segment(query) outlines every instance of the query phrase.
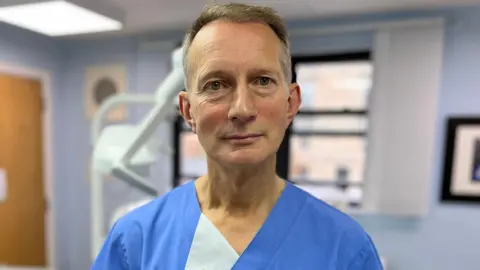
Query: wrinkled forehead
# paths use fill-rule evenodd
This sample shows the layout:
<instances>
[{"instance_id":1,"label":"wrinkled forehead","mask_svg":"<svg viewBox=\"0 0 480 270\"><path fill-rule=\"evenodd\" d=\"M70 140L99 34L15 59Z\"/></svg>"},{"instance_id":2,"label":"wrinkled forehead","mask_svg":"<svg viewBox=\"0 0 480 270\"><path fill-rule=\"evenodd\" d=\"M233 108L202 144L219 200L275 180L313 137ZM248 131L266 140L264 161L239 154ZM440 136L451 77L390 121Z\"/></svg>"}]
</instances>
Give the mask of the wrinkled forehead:
<instances>
[{"instance_id":1,"label":"wrinkled forehead","mask_svg":"<svg viewBox=\"0 0 480 270\"><path fill-rule=\"evenodd\" d=\"M188 61L187 77L191 80L197 77L199 72L205 69L212 68L237 68L274 69L281 71L280 59L282 50L281 42L272 30L266 25L259 23L238 23L219 21L210 24L203 28L196 36L187 55Z\"/></svg>"}]
</instances>

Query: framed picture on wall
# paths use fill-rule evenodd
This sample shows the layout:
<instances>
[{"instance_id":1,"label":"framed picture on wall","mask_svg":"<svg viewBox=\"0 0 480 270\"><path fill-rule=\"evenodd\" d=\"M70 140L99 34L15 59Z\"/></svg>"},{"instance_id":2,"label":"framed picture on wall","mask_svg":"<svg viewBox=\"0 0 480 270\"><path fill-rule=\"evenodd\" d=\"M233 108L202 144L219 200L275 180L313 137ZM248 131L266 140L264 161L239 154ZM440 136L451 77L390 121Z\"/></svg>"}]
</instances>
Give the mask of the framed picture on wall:
<instances>
[{"instance_id":1,"label":"framed picture on wall","mask_svg":"<svg viewBox=\"0 0 480 270\"><path fill-rule=\"evenodd\" d=\"M442 201L472 202L480 203L480 117L454 117L448 119L447 123L446 138L446 146L444 154L443 180L443 184L441 196Z\"/></svg>"},{"instance_id":2,"label":"framed picture on wall","mask_svg":"<svg viewBox=\"0 0 480 270\"><path fill-rule=\"evenodd\" d=\"M85 110L87 119L91 119L95 113L106 99L116 94L125 92L127 85L127 72L125 64L105 64L103 65L95 65L86 67L85 72ZM126 109L124 105L120 105L111 111L106 117L108 121L117 122L125 121L126 117Z\"/></svg>"}]
</instances>

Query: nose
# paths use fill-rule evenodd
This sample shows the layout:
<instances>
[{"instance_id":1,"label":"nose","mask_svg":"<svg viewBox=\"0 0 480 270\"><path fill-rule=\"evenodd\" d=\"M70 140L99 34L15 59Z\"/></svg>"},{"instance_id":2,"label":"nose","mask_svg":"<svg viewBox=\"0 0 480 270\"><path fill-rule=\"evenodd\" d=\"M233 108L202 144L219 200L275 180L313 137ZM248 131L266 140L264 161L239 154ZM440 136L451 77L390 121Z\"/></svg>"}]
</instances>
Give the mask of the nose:
<instances>
[{"instance_id":1,"label":"nose","mask_svg":"<svg viewBox=\"0 0 480 270\"><path fill-rule=\"evenodd\" d=\"M257 116L257 112L255 104L255 98L253 93L246 87L240 86L235 91L232 96L231 104L228 117L229 116L230 121L245 123L251 122L255 120Z\"/></svg>"}]
</instances>

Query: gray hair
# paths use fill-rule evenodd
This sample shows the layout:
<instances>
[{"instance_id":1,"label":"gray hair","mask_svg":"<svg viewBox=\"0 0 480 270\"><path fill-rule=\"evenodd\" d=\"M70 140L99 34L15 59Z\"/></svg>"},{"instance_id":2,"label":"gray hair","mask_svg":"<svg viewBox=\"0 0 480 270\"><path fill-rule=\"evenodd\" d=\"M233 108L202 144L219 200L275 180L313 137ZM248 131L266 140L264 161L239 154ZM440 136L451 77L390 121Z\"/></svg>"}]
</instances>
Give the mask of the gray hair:
<instances>
[{"instance_id":1,"label":"gray hair","mask_svg":"<svg viewBox=\"0 0 480 270\"><path fill-rule=\"evenodd\" d=\"M186 83L188 87L188 60L187 58L189 49L195 37L201 29L210 23L219 20L223 20L240 23L251 22L258 22L267 25L271 28L282 43L282 56L279 58L287 85L292 80L290 47L287 30L283 20L274 9L268 7L247 5L245 4L231 3L229 4L219 4L206 7L195 21L192 26L188 31L184 39L183 44L184 49L183 56L183 67L186 77L187 75Z\"/></svg>"}]
</instances>

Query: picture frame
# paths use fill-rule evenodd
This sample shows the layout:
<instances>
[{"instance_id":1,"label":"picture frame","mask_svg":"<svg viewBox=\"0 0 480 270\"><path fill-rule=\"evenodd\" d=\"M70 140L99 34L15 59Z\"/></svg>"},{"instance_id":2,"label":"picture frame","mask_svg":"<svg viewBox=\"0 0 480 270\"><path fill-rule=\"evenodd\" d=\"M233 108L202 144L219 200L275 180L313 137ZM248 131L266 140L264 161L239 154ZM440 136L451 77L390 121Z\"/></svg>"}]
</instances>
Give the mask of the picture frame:
<instances>
[{"instance_id":1,"label":"picture frame","mask_svg":"<svg viewBox=\"0 0 480 270\"><path fill-rule=\"evenodd\" d=\"M443 170L443 174L441 196L441 202L448 202L480 203L480 116L476 117L451 117L447 119Z\"/></svg>"},{"instance_id":2,"label":"picture frame","mask_svg":"<svg viewBox=\"0 0 480 270\"><path fill-rule=\"evenodd\" d=\"M128 86L127 75L127 66L123 63L103 63L105 64L92 65L85 67L84 82L85 113L88 120L92 119L97 110L99 109L105 100L114 95L126 92ZM127 118L127 111L125 105L119 105L110 111L106 116L107 121L112 122L124 122Z\"/></svg>"}]
</instances>

